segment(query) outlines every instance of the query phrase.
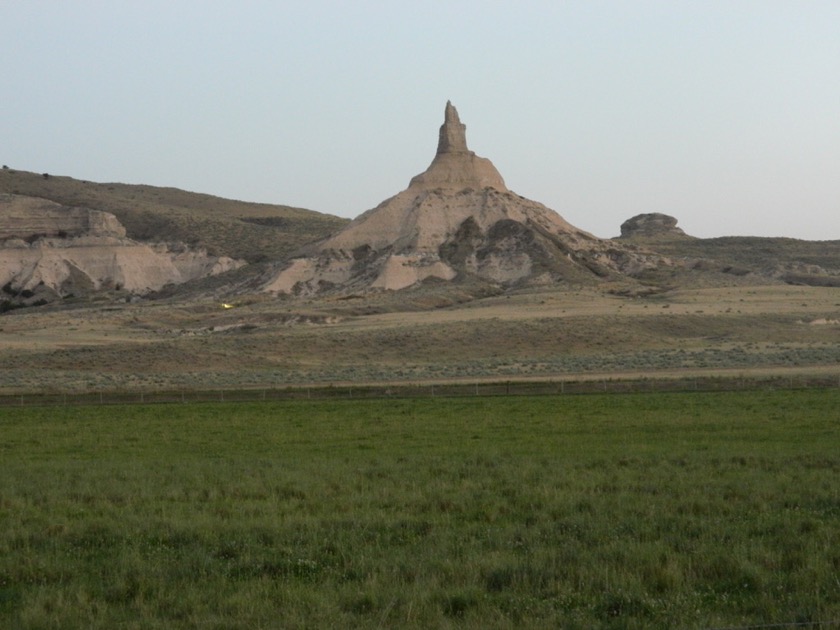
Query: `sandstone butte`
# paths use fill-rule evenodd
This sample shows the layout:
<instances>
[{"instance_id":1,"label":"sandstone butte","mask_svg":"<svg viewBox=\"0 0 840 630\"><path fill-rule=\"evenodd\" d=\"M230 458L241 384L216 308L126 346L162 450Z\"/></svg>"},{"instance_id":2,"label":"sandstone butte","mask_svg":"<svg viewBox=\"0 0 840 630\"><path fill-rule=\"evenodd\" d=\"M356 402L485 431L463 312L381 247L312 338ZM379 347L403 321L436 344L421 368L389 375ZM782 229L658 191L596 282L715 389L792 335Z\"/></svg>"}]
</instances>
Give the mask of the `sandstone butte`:
<instances>
[{"instance_id":1,"label":"sandstone butte","mask_svg":"<svg viewBox=\"0 0 840 630\"><path fill-rule=\"evenodd\" d=\"M597 238L565 221L556 211L511 192L492 162L467 149L466 130L455 107L447 101L434 159L426 170L410 180L408 188L357 217L340 232L310 247L277 269L263 285L264 291L297 295L367 290L400 290L433 279L445 281L477 280L503 286L533 285L567 281L578 282L595 281L664 263L660 256Z\"/></svg>"}]
</instances>

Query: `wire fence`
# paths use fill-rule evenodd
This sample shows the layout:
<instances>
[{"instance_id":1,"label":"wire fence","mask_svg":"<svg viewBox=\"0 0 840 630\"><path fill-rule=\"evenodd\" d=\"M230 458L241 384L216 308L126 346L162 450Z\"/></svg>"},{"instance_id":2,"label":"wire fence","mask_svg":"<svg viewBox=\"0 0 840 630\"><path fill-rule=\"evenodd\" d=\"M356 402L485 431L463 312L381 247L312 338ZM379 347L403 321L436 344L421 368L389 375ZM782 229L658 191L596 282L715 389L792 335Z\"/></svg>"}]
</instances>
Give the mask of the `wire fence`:
<instances>
[{"instance_id":1,"label":"wire fence","mask_svg":"<svg viewBox=\"0 0 840 630\"><path fill-rule=\"evenodd\" d=\"M400 398L520 396L560 396L565 395L685 392L712 392L729 391L816 389L840 388L840 375L817 376L651 378L629 379L607 379L430 383L417 384L359 385L352 384L261 388L154 390L118 390L63 393L29 393L0 395L0 407L84 405L123 405L144 404L275 401L312 399L317 400L338 400Z\"/></svg>"}]
</instances>

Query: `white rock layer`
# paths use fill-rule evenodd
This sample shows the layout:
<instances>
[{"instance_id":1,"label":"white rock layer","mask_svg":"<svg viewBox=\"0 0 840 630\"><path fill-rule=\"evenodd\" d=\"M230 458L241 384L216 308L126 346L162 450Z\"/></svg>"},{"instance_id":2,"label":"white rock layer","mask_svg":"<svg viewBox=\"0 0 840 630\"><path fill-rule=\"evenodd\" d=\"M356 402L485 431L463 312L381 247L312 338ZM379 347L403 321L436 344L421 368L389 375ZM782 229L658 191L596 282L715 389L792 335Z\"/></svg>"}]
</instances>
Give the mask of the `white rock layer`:
<instances>
[{"instance_id":1,"label":"white rock layer","mask_svg":"<svg viewBox=\"0 0 840 630\"><path fill-rule=\"evenodd\" d=\"M145 244L125 238L125 229L112 214L83 208L67 207L42 199L12 195L0 195L0 284L7 299L24 294L38 293L57 297L106 289L123 289L132 293L141 294L160 289L169 284L178 284L235 269L246 263L231 258L211 256L201 250L192 250L181 244Z\"/></svg>"}]
</instances>

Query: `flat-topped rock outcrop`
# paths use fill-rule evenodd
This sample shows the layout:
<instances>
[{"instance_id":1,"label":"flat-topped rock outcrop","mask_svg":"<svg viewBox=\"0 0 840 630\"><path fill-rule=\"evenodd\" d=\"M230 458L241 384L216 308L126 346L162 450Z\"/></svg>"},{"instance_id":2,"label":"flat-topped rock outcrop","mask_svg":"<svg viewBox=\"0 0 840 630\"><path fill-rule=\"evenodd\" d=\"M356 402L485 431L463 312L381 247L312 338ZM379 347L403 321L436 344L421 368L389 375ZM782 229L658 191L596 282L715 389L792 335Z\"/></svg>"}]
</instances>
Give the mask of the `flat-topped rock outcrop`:
<instances>
[{"instance_id":1,"label":"flat-topped rock outcrop","mask_svg":"<svg viewBox=\"0 0 840 630\"><path fill-rule=\"evenodd\" d=\"M465 127L452 104L447 101L436 153L427 170L411 179L408 188L356 218L339 233L311 247L273 274L263 287L266 291L307 296L318 292L375 289L400 290L430 279L456 281L471 278L502 285L541 284L558 281L584 282L617 274L624 269L647 264L644 256L595 237L571 225L556 212L539 203L524 198L510 191L492 162L467 149Z\"/></svg>"},{"instance_id":2,"label":"flat-topped rock outcrop","mask_svg":"<svg viewBox=\"0 0 840 630\"><path fill-rule=\"evenodd\" d=\"M82 236L113 237L121 238L126 236L126 231L114 215L105 212L84 208L62 206L53 202L35 197L7 194L0 194L0 207L2 211L0 218L0 241L14 238L30 241L40 238L62 238Z\"/></svg>"},{"instance_id":3,"label":"flat-topped rock outcrop","mask_svg":"<svg viewBox=\"0 0 840 630\"><path fill-rule=\"evenodd\" d=\"M678 222L676 218L662 213L645 213L634 216L623 223L620 227L621 233L619 238L631 238L638 237L647 238L661 236L687 236L681 228L676 227Z\"/></svg>"}]
</instances>

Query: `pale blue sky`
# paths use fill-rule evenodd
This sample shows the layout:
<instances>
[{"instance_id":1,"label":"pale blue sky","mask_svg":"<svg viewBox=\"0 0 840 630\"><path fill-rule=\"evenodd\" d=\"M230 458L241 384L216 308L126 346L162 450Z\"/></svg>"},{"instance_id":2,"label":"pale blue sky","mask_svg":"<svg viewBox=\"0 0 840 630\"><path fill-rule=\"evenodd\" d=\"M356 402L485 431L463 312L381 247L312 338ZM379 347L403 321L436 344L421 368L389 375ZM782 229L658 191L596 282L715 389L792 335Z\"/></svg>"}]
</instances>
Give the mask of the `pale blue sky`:
<instances>
[{"instance_id":1,"label":"pale blue sky","mask_svg":"<svg viewBox=\"0 0 840 630\"><path fill-rule=\"evenodd\" d=\"M622 221L641 212L671 213L688 233L703 237L736 234L840 240L840 1L545 1L250 1L0 0L0 162L14 168L94 180L171 186L243 200L289 204L353 218L404 188L432 160L447 98L458 107L471 150L493 161L513 191L548 205L577 226L603 237L616 236Z\"/></svg>"}]
</instances>

